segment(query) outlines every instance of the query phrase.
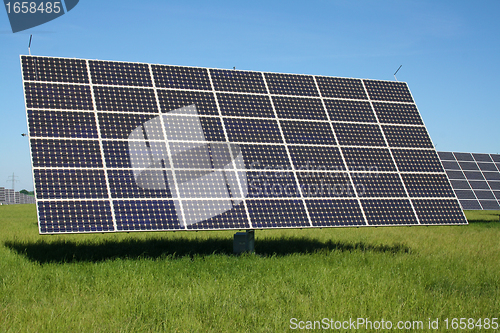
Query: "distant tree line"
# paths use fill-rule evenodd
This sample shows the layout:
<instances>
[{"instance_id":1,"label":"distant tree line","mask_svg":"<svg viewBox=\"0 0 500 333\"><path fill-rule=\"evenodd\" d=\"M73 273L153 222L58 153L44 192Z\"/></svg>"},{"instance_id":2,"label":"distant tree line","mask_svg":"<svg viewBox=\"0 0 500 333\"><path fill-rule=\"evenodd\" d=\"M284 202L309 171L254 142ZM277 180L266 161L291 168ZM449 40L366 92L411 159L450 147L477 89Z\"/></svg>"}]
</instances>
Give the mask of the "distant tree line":
<instances>
[{"instance_id":1,"label":"distant tree line","mask_svg":"<svg viewBox=\"0 0 500 333\"><path fill-rule=\"evenodd\" d=\"M34 196L34 191L29 191L24 189L18 192L26 195Z\"/></svg>"}]
</instances>

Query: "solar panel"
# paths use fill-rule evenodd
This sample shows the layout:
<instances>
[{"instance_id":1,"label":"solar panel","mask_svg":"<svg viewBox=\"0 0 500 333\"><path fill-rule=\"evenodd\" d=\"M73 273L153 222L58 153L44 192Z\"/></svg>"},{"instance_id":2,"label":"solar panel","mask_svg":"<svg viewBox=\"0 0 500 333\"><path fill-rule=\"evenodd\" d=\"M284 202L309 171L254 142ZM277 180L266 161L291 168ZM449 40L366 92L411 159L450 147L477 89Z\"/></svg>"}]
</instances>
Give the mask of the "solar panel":
<instances>
[{"instance_id":1,"label":"solar panel","mask_svg":"<svg viewBox=\"0 0 500 333\"><path fill-rule=\"evenodd\" d=\"M123 231L288 228L318 227L459 224L467 223L406 83L345 78L91 60L22 56L21 60L33 167L40 233L118 232ZM482 182L489 182L490 174Z\"/></svg>"},{"instance_id":2,"label":"solar panel","mask_svg":"<svg viewBox=\"0 0 500 333\"><path fill-rule=\"evenodd\" d=\"M438 152L439 157L452 185L454 191L461 205L464 210L500 210L500 164L495 162L499 160L500 155L492 154L467 153L455 152Z\"/></svg>"}]
</instances>

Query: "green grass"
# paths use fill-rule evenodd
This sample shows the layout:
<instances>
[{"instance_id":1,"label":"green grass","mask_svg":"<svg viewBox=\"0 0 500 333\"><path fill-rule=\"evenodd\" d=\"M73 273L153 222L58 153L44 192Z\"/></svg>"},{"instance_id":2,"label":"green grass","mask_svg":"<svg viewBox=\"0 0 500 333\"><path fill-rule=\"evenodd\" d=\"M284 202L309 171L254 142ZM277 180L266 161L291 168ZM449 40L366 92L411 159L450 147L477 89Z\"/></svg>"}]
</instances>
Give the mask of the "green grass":
<instances>
[{"instance_id":1,"label":"green grass","mask_svg":"<svg viewBox=\"0 0 500 333\"><path fill-rule=\"evenodd\" d=\"M339 228L256 231L256 255L232 256L232 239L234 232L181 232L67 235L38 235L34 205L0 206L0 332L125 332L148 331L185 332L279 332L289 330L291 317L306 321L323 319L346 320L362 317L372 320L408 321L421 320L427 329L428 318L440 318L440 331L447 331L442 321L446 318L491 318L500 316L500 223L496 222L500 212L466 212L470 226L359 228Z\"/></svg>"}]
</instances>

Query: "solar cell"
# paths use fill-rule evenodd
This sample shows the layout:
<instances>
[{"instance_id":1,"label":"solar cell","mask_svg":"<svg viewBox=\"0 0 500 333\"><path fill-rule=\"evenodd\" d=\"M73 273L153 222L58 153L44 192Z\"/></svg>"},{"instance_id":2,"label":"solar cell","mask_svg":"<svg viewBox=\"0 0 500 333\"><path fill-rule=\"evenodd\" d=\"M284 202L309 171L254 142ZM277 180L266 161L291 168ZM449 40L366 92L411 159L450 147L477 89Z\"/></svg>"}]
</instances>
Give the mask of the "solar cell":
<instances>
[{"instance_id":1,"label":"solar cell","mask_svg":"<svg viewBox=\"0 0 500 333\"><path fill-rule=\"evenodd\" d=\"M459 200L459 201L461 205L464 210L482 210L482 206L480 205L478 200Z\"/></svg>"},{"instance_id":2,"label":"solar cell","mask_svg":"<svg viewBox=\"0 0 500 333\"><path fill-rule=\"evenodd\" d=\"M324 102L331 120L333 121L348 122L363 122L376 123L377 121L375 115L371 106L369 102L358 101L344 100L325 100Z\"/></svg>"},{"instance_id":3,"label":"solar cell","mask_svg":"<svg viewBox=\"0 0 500 333\"><path fill-rule=\"evenodd\" d=\"M415 105L413 104L386 103L375 102L374 101L373 105L376 112L378 118L381 123L398 124L423 125L420 115Z\"/></svg>"},{"instance_id":4,"label":"solar cell","mask_svg":"<svg viewBox=\"0 0 500 333\"><path fill-rule=\"evenodd\" d=\"M92 60L21 56L40 233L329 227L331 226L383 226L383 225L467 224L406 83ZM464 172L478 172L477 181L460 180L451 171L462 173L459 163L448 173L453 182L462 181L467 193L457 193L462 198L485 186L500 192L500 181L483 155L473 155L480 162L479 169L464 164ZM481 192L479 197L490 205L495 199Z\"/></svg>"}]
</instances>

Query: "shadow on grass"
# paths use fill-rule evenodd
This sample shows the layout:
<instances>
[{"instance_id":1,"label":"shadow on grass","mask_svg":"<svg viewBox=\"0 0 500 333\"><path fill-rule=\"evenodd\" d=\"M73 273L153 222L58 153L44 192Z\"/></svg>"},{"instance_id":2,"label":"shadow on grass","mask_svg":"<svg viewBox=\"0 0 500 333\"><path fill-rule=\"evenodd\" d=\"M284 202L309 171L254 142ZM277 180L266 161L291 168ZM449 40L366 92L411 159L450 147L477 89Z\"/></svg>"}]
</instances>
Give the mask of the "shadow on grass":
<instances>
[{"instance_id":1,"label":"shadow on grass","mask_svg":"<svg viewBox=\"0 0 500 333\"><path fill-rule=\"evenodd\" d=\"M131 259L148 258L159 258L166 257L175 258L201 256L214 254L233 255L233 239L214 238L201 240L191 239L177 239L173 240L157 239L150 239L142 240L130 239L118 241L106 241L94 244L90 243L86 244L65 240L47 242L45 241L30 242L9 241L5 242L5 246L25 256L30 260L41 263L96 262L119 258ZM319 252L324 253L332 251L361 251L397 254L402 253L411 253L411 249L405 245L400 244L392 245L373 245L360 242L356 243L334 242L330 241L324 242L316 240L296 237L297 238L267 239L255 241L255 253L260 256L284 256L292 254L303 254Z\"/></svg>"}]
</instances>

